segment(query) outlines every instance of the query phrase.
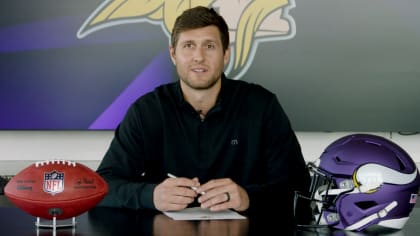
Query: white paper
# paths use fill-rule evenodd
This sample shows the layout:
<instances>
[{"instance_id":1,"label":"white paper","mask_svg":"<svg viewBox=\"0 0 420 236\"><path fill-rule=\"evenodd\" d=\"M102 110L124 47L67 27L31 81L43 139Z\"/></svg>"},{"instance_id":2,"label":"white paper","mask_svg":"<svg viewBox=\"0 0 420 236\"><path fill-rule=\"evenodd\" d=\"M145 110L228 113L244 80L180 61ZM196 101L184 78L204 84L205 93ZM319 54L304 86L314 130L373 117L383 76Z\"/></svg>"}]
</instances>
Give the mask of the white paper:
<instances>
[{"instance_id":1,"label":"white paper","mask_svg":"<svg viewBox=\"0 0 420 236\"><path fill-rule=\"evenodd\" d=\"M203 209L199 207L195 207L191 208L187 208L183 210L179 211L170 211L162 212L166 215L171 218L175 220L212 220L233 219L246 219L246 217L241 215L240 214L236 212L231 210L215 211L211 211L207 209Z\"/></svg>"}]
</instances>

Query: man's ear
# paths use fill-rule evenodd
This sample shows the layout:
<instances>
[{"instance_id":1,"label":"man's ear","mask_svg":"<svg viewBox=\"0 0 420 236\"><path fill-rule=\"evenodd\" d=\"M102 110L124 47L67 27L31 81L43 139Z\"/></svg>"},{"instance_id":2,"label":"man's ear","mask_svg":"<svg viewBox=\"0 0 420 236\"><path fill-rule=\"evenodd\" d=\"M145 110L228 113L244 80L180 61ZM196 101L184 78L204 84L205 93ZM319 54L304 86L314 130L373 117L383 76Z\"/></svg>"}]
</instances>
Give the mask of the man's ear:
<instances>
[{"instance_id":1,"label":"man's ear","mask_svg":"<svg viewBox=\"0 0 420 236\"><path fill-rule=\"evenodd\" d=\"M169 49L169 51L171 59L174 65L176 66L176 61L175 48L173 48L170 44Z\"/></svg>"},{"instance_id":2,"label":"man's ear","mask_svg":"<svg viewBox=\"0 0 420 236\"><path fill-rule=\"evenodd\" d=\"M231 50L230 51L230 47L229 47L225 50L224 57L224 65L228 65L226 64L229 62Z\"/></svg>"}]
</instances>

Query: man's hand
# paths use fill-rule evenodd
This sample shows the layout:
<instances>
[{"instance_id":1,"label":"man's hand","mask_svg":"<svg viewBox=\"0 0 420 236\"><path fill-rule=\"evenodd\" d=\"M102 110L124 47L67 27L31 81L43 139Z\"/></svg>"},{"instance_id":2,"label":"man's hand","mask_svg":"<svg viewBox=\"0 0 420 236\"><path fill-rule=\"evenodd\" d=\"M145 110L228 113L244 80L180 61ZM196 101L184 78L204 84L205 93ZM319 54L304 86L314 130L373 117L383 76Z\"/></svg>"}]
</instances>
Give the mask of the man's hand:
<instances>
[{"instance_id":1,"label":"man's hand","mask_svg":"<svg viewBox=\"0 0 420 236\"><path fill-rule=\"evenodd\" d=\"M155 187L153 194L153 201L156 208L161 211L175 211L185 209L188 205L188 204L192 203L197 196L197 192L192 189L192 187L199 187L200 185L197 178L192 179L184 178L168 178L161 183Z\"/></svg>"},{"instance_id":2,"label":"man's hand","mask_svg":"<svg viewBox=\"0 0 420 236\"><path fill-rule=\"evenodd\" d=\"M197 190L197 192L206 192L198 198L198 202L201 203L201 207L210 209L212 211L218 211L227 209L231 208L237 211L246 211L249 207L249 197L247 193L244 189L229 178L222 179L218 179L212 180L200 186Z\"/></svg>"}]
</instances>

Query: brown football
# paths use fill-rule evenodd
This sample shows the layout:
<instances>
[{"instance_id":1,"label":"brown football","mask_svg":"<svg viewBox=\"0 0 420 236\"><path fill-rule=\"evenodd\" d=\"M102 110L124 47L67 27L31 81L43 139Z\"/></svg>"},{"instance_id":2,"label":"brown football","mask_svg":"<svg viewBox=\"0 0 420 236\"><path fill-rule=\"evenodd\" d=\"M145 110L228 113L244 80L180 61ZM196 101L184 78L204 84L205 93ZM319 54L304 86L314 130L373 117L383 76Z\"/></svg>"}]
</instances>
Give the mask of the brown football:
<instances>
[{"instance_id":1,"label":"brown football","mask_svg":"<svg viewBox=\"0 0 420 236\"><path fill-rule=\"evenodd\" d=\"M65 219L80 215L92 208L96 205L104 198L108 191L108 187L103 178L90 168L79 163L65 160L52 160L37 162L18 172L5 186L4 192L8 199L16 206L26 212L34 216L52 220L54 216L57 219Z\"/></svg>"}]
</instances>

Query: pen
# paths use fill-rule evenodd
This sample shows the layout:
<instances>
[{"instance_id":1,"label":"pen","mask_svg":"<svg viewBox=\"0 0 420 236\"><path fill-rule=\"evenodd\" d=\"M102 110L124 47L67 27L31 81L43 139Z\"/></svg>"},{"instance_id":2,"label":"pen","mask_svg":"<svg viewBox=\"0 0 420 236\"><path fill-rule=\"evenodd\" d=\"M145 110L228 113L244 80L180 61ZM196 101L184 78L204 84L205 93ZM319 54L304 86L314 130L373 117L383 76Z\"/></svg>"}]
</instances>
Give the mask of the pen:
<instances>
[{"instance_id":1,"label":"pen","mask_svg":"<svg viewBox=\"0 0 420 236\"><path fill-rule=\"evenodd\" d=\"M171 178L176 178L178 177L170 173L168 173L167 176ZM197 187L191 186L190 188L198 193L197 190L199 189ZM206 193L204 192L199 193L202 195L203 195Z\"/></svg>"}]
</instances>

